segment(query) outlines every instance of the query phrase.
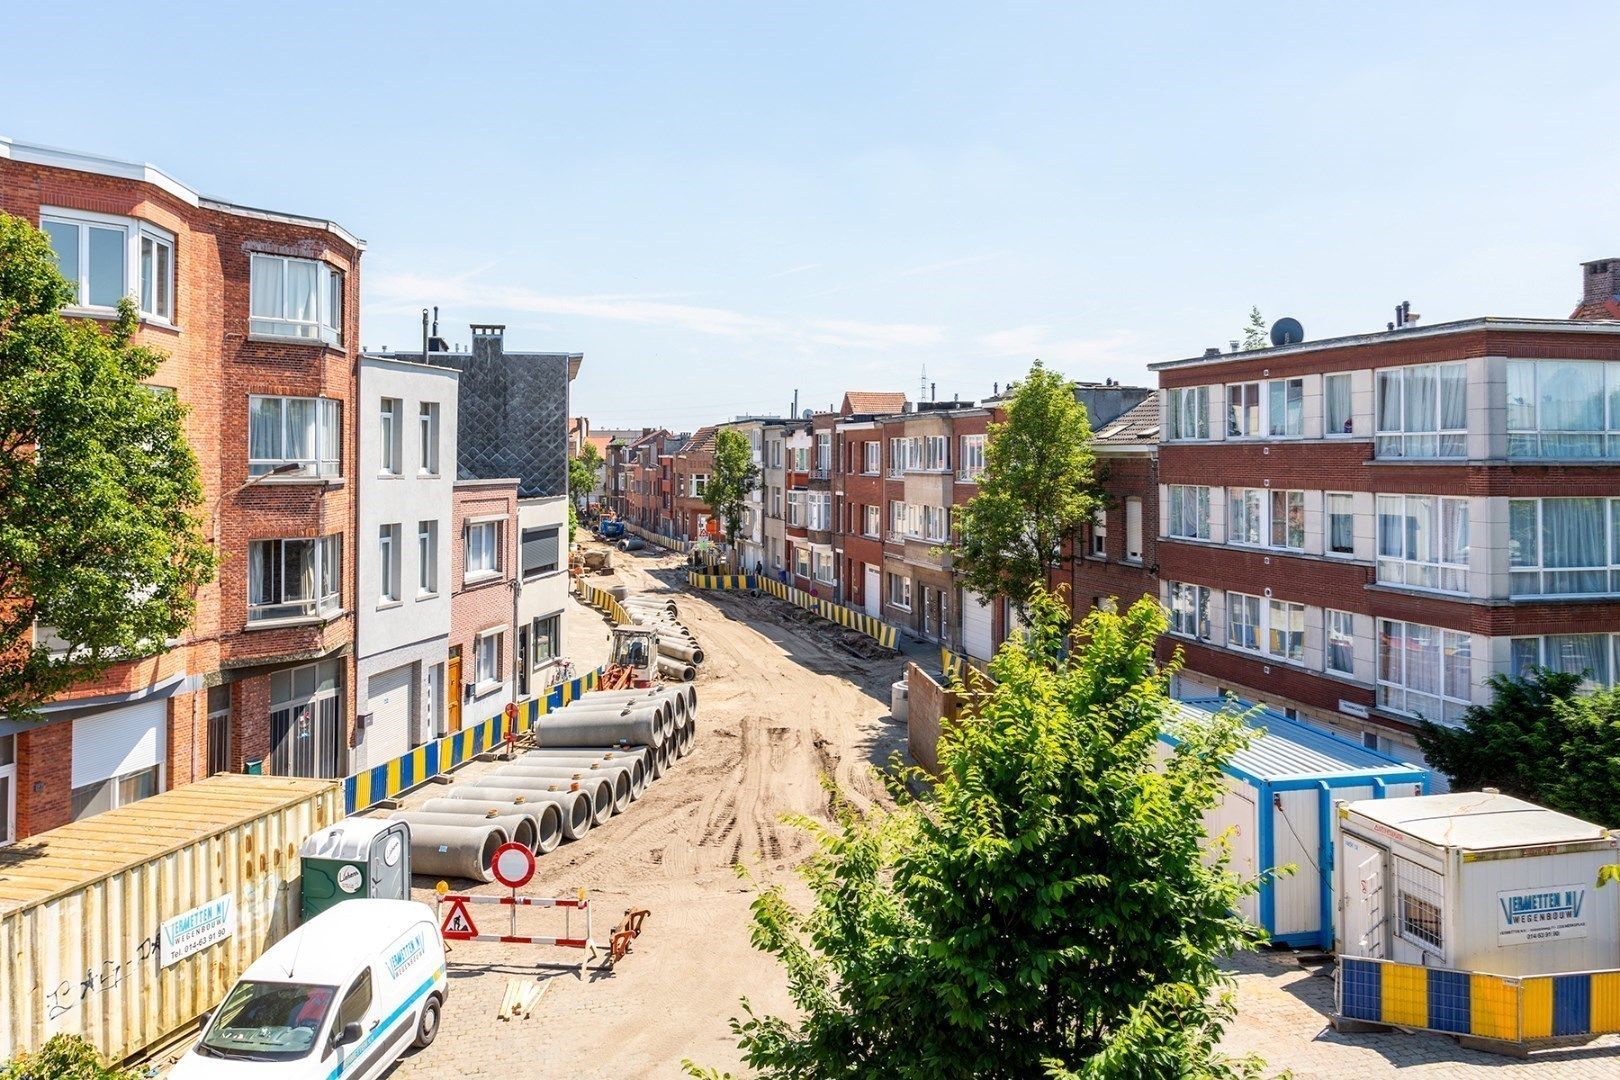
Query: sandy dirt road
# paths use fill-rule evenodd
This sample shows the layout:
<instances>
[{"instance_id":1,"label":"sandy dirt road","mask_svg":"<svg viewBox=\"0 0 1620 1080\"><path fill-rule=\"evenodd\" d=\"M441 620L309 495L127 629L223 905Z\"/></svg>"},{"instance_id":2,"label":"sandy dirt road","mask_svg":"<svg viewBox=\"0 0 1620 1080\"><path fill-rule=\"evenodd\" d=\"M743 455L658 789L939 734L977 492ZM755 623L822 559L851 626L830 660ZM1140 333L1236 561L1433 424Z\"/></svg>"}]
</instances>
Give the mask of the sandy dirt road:
<instances>
[{"instance_id":1,"label":"sandy dirt road","mask_svg":"<svg viewBox=\"0 0 1620 1080\"><path fill-rule=\"evenodd\" d=\"M781 818L792 813L827 820L830 803L821 778L831 775L854 806L886 805L890 799L871 767L904 746L904 727L889 720L889 686L900 675L901 659L861 660L795 621L775 600L687 592L681 561L670 556L620 557L619 577L634 590L677 590L682 618L709 655L699 679L698 747L625 814L540 860L531 895L567 895L586 887L605 924L633 904L653 912L633 953L611 973L543 972L549 986L534 1017L510 1024L494 1018L509 977L535 977L534 959L560 960L576 953L493 943L457 943L451 956L452 994L435 1045L402 1061L390 1076L404 1078L594 1075L625 1077L679 1076L681 1058L736 1071L741 1065L728 1024L744 995L763 1011L786 1010L785 982L775 962L749 946L749 906L764 883L786 882L802 898L791 868L810 851L811 839ZM561 934L560 915L537 912L523 914L518 934ZM413 804L443 792L431 786L405 800ZM502 893L496 885L474 891Z\"/></svg>"}]
</instances>

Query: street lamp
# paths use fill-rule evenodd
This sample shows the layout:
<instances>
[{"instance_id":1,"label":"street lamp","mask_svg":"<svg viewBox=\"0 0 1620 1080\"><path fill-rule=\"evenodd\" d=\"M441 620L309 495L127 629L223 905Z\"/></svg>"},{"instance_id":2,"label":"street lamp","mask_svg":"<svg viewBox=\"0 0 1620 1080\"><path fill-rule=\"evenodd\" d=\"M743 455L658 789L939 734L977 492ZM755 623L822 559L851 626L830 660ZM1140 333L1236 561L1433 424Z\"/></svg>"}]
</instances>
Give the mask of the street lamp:
<instances>
[{"instance_id":1,"label":"street lamp","mask_svg":"<svg viewBox=\"0 0 1620 1080\"><path fill-rule=\"evenodd\" d=\"M226 499L233 497L250 487L267 479L299 471L303 466L295 462L287 462L276 466L268 472L252 477L228 493L222 494L217 502L212 515L212 531L214 552L217 559L220 549L219 523L220 514Z\"/></svg>"}]
</instances>

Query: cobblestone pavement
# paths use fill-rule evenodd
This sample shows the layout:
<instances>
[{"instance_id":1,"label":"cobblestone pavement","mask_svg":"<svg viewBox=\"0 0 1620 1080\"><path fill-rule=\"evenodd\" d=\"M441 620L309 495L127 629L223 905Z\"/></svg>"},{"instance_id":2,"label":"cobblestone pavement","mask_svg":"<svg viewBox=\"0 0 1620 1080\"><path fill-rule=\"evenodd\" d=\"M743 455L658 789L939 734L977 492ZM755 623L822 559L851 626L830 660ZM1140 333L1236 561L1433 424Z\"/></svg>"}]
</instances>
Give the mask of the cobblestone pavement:
<instances>
[{"instance_id":1,"label":"cobblestone pavement","mask_svg":"<svg viewBox=\"0 0 1620 1080\"><path fill-rule=\"evenodd\" d=\"M1267 952L1240 957L1229 966L1236 975L1238 1016L1230 1026L1222 1049L1234 1055L1257 1054L1267 1063L1267 1076L1289 1071L1297 1078L1362 1078L1398 1076L1406 1080L1471 1077L1510 1080L1526 1077L1550 1080L1620 1079L1620 1038L1606 1037L1581 1047L1544 1051L1522 1060L1466 1049L1449 1037L1420 1033L1339 1034L1329 1025L1334 989L1331 966L1301 966L1290 952Z\"/></svg>"}]
</instances>

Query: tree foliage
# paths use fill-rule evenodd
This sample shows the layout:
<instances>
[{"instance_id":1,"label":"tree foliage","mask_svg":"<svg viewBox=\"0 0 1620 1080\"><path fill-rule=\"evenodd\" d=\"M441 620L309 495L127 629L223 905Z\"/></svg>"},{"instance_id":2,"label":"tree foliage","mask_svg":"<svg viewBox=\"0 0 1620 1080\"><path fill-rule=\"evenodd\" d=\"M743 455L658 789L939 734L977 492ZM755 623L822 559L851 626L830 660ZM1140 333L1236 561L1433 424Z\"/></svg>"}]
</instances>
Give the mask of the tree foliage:
<instances>
[{"instance_id":1,"label":"tree foliage","mask_svg":"<svg viewBox=\"0 0 1620 1080\"><path fill-rule=\"evenodd\" d=\"M711 472L705 487L704 498L713 515L720 523L735 558L743 530L744 507L749 495L758 487L760 470L753 460L752 447L747 437L735 430L723 428L716 433Z\"/></svg>"},{"instance_id":2,"label":"tree foliage","mask_svg":"<svg viewBox=\"0 0 1620 1080\"><path fill-rule=\"evenodd\" d=\"M1489 679L1493 694L1490 704L1469 707L1463 714L1459 728L1423 723L1416 737L1429 763L1449 775L1457 788L1474 789L1487 786L1608 827L1620 826L1620 691L1609 689L1583 694L1581 674L1536 669L1521 677L1498 673Z\"/></svg>"},{"instance_id":3,"label":"tree foliage","mask_svg":"<svg viewBox=\"0 0 1620 1080\"><path fill-rule=\"evenodd\" d=\"M1271 344L1269 330L1259 308L1256 306L1251 308L1248 318L1243 330L1242 347L1245 351L1270 348Z\"/></svg>"},{"instance_id":4,"label":"tree foliage","mask_svg":"<svg viewBox=\"0 0 1620 1080\"><path fill-rule=\"evenodd\" d=\"M37 1052L20 1054L7 1063L0 1063L0 1080L136 1080L142 1074L136 1069L124 1069L109 1065L90 1043L81 1036L73 1034L57 1034L49 1039Z\"/></svg>"},{"instance_id":5,"label":"tree foliage","mask_svg":"<svg viewBox=\"0 0 1620 1080\"><path fill-rule=\"evenodd\" d=\"M127 298L110 325L63 317L59 310L73 299L74 288L60 275L45 235L20 219L0 213L0 715L29 716L40 703L123 658L154 653L190 624L196 589L213 574L214 558L195 513L202 496L198 465L182 429L185 410L174 395L142 384L156 372L163 356L132 340L139 322ZM50 626L69 647L55 652L30 640L35 621Z\"/></svg>"},{"instance_id":6,"label":"tree foliage","mask_svg":"<svg viewBox=\"0 0 1620 1080\"><path fill-rule=\"evenodd\" d=\"M1233 907L1253 886L1229 873L1224 842L1206 840L1202 817L1224 792L1219 764L1243 743L1243 724L1230 713L1178 732L1183 741L1160 762L1157 737L1169 718L1168 671L1153 660L1165 619L1157 604L1144 599L1123 615L1093 610L1059 663L1010 640L990 664L994 683L972 697L968 714L941 733L939 781L894 811L861 817L840 802L835 828L805 822L820 844L802 871L814 898L808 912L794 910L778 887L766 890L754 903L753 942L783 962L795 1017L757 1015L746 1001L734 1026L746 1063L766 1080L812 1076L837 1078L1226 1077L1251 1074L1257 1063L1227 1060L1215 1050L1231 1008L1217 958L1254 941Z\"/></svg>"},{"instance_id":7,"label":"tree foliage","mask_svg":"<svg viewBox=\"0 0 1620 1080\"><path fill-rule=\"evenodd\" d=\"M1070 382L1037 360L1008 403L1006 422L990 426L977 493L960 509L952 554L963 585L984 597L1004 595L1023 620L1028 620L1031 597L1047 583L1048 573L1059 561L1065 540L1071 540L1102 504L1091 445L1091 428L1084 408L1076 399Z\"/></svg>"},{"instance_id":8,"label":"tree foliage","mask_svg":"<svg viewBox=\"0 0 1620 1080\"><path fill-rule=\"evenodd\" d=\"M573 504L580 511L587 509L590 495L597 485L603 462L600 452L594 444L585 441L580 451L569 459L567 481Z\"/></svg>"}]
</instances>

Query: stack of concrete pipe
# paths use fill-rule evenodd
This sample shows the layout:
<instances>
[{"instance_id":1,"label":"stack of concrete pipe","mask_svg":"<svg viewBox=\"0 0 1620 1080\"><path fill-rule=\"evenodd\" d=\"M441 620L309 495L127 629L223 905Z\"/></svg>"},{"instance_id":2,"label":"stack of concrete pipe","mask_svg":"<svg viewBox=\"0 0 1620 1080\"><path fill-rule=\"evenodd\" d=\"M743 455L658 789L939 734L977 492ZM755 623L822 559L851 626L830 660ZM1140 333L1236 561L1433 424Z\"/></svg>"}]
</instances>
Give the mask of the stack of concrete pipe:
<instances>
[{"instance_id":1,"label":"stack of concrete pipe","mask_svg":"<svg viewBox=\"0 0 1620 1080\"><path fill-rule=\"evenodd\" d=\"M519 842L538 855L552 851L564 840L575 840L627 809L644 795L649 785L695 748L696 687L682 683L634 690L593 692L540 719L533 731L537 748L487 774L450 788L444 796L428 800L419 808L390 815L410 823L413 871L426 875L492 881L490 863L496 848L507 842Z\"/></svg>"},{"instance_id":2,"label":"stack of concrete pipe","mask_svg":"<svg viewBox=\"0 0 1620 1080\"><path fill-rule=\"evenodd\" d=\"M653 630L658 636L658 671L664 678L684 682L692 682L706 657L695 636L678 619L678 609L673 599L665 595L644 593L626 597L621 602L635 623Z\"/></svg>"}]
</instances>

